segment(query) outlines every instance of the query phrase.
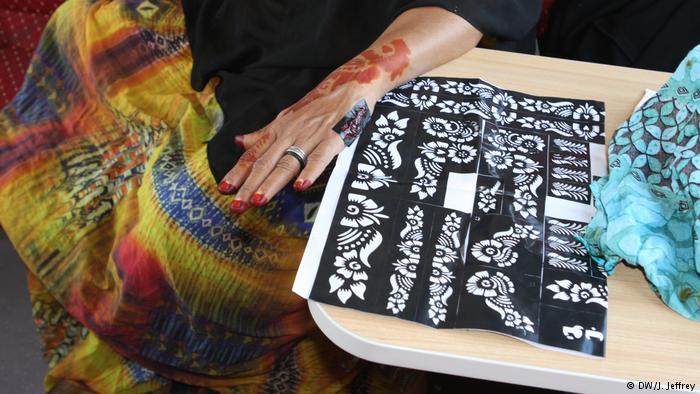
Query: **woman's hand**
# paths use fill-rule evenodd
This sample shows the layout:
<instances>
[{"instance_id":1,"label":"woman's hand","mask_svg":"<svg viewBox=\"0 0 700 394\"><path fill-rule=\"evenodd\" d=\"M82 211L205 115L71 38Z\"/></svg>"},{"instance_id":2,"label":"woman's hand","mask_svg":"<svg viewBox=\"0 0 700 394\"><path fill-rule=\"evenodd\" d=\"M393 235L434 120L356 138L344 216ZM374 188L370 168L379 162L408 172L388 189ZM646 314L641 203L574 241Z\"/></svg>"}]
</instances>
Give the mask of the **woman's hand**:
<instances>
[{"instance_id":1,"label":"woman's hand","mask_svg":"<svg viewBox=\"0 0 700 394\"><path fill-rule=\"evenodd\" d=\"M368 116L374 108L374 103L387 91L395 86L460 55L477 44L481 34L462 18L440 8L427 7L413 9L401 14L371 47L337 69L297 103L280 113L277 118L261 130L237 138L237 143L247 150L218 186L223 194L237 193L230 209L237 214L243 212L251 205L263 206L293 178L295 190L302 191L312 185L335 156L350 142L341 138L339 122L348 115L363 114ZM300 147L305 153L308 161L304 169L296 158L285 152L292 146ZM355 125L362 123L364 118L350 122Z\"/></svg>"},{"instance_id":2,"label":"woman's hand","mask_svg":"<svg viewBox=\"0 0 700 394\"><path fill-rule=\"evenodd\" d=\"M396 80L408 66L410 52L403 40L394 40L380 47L381 52L369 49L337 69L296 104L285 110L270 124L257 132L239 137L238 142L246 151L235 166L224 178L218 187L222 193L237 193L231 207L234 212L242 212L251 204L259 206L265 204L292 179L296 178L294 185L296 190L303 191L313 184L336 155L352 141L345 141L337 131L339 122L349 114L361 112L367 120L375 103L388 88L392 80ZM307 154L307 165L302 169L298 159L284 153L292 145L300 148Z\"/></svg>"}]
</instances>

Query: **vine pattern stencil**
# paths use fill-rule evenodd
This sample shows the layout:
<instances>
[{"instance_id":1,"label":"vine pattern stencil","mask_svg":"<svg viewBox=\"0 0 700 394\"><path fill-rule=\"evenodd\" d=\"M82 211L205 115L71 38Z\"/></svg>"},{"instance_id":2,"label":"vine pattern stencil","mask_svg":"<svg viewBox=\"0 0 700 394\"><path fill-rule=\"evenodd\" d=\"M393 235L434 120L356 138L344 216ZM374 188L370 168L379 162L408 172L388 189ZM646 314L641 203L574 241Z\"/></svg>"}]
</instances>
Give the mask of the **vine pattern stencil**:
<instances>
[{"instance_id":1,"label":"vine pattern stencil","mask_svg":"<svg viewBox=\"0 0 700 394\"><path fill-rule=\"evenodd\" d=\"M448 303L449 299L453 294L452 281L455 277L451 268L459 259L459 250L461 246L459 235L463 219L453 212L447 215L441 228L442 231L438 237L431 266L431 273L429 279L429 307L427 313L429 318L436 326L446 320Z\"/></svg>"},{"instance_id":2,"label":"vine pattern stencil","mask_svg":"<svg viewBox=\"0 0 700 394\"><path fill-rule=\"evenodd\" d=\"M397 246L400 252L403 256L393 263L394 268L394 272L390 277L391 291L388 298L386 309L390 310L393 315L397 315L404 311L416 278L420 261L420 255L423 245L423 231L422 233L424 212L418 205L408 208L405 225L400 234L401 241Z\"/></svg>"}]
</instances>

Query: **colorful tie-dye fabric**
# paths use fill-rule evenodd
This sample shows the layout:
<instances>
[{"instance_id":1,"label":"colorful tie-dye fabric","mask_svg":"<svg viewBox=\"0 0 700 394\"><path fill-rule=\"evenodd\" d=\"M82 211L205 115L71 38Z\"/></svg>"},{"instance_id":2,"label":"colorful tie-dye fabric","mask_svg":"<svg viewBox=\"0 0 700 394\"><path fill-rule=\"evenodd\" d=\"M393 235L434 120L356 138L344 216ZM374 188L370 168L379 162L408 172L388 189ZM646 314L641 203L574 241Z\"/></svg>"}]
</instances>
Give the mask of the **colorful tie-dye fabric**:
<instances>
[{"instance_id":1,"label":"colorful tie-dye fabric","mask_svg":"<svg viewBox=\"0 0 700 394\"><path fill-rule=\"evenodd\" d=\"M698 138L700 115L700 45L689 53L666 84L617 129L609 145L609 176L598 181L592 187L596 202L597 212L587 231L586 237L591 253L610 272L621 261L642 268L652 287L669 307L689 319L700 320L700 187L700 145Z\"/></svg>"},{"instance_id":2,"label":"colorful tie-dye fabric","mask_svg":"<svg viewBox=\"0 0 700 394\"><path fill-rule=\"evenodd\" d=\"M251 210L239 218L228 213L229 198L218 193L206 159L206 145L223 117L213 94L213 83L201 94L190 89L189 79L192 62L179 3L160 0L140 1L70 0L59 8L46 28L20 92L0 114L0 222L28 268L33 311L50 369L45 384L47 391L66 382L97 392L141 392L209 389L222 392L421 391L425 381L419 373L367 364L333 346L312 323L305 301L291 293L292 282L310 230L309 214L322 193L322 187L301 195L288 188L264 208Z\"/></svg>"}]
</instances>

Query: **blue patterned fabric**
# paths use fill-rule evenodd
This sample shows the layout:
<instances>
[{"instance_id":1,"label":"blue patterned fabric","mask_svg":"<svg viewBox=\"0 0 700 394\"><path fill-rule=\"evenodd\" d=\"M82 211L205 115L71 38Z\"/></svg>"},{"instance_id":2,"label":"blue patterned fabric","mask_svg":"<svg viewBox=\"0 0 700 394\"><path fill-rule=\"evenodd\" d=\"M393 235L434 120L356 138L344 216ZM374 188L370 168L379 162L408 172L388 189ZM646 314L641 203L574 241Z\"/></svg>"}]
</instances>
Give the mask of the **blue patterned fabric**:
<instances>
[{"instance_id":1,"label":"blue patterned fabric","mask_svg":"<svg viewBox=\"0 0 700 394\"><path fill-rule=\"evenodd\" d=\"M700 320L700 244L698 237L700 226L700 154L698 143L698 131L700 119L700 45L689 53L666 84L625 122L619 126L609 144L609 176L600 179L591 186L596 203L597 213L588 228L585 237L591 255L611 273L616 265L623 262L642 268L651 286L669 307L689 319Z\"/></svg>"}]
</instances>

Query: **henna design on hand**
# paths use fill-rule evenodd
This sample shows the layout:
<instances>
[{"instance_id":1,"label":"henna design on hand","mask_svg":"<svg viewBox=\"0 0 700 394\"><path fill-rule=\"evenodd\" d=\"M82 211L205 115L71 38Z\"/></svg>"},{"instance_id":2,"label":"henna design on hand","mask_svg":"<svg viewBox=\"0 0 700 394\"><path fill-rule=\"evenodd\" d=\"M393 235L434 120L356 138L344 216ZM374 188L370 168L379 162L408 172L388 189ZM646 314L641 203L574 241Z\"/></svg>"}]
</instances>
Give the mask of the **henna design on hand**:
<instances>
[{"instance_id":1,"label":"henna design on hand","mask_svg":"<svg viewBox=\"0 0 700 394\"><path fill-rule=\"evenodd\" d=\"M339 87L351 82L356 82L362 84L370 83L380 77L382 71L389 73L392 81L398 78L408 66L410 62L409 56L411 52L403 39L395 39L388 44L382 45L380 53L373 49L366 50L334 71L315 88L311 91L291 108L292 113L299 110L309 103L322 96L335 90Z\"/></svg>"}]
</instances>

